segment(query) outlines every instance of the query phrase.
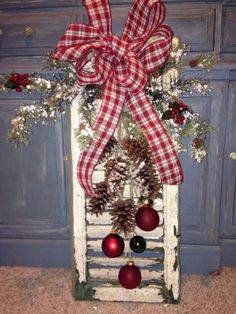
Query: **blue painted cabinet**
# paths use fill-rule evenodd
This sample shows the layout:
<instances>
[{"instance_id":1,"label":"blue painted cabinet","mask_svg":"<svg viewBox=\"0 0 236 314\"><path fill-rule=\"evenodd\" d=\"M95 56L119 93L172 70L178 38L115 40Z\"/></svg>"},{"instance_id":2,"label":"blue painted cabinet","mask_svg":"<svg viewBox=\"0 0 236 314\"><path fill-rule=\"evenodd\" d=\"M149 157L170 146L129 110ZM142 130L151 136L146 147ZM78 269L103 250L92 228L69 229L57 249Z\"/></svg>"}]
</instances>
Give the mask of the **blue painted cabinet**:
<instances>
[{"instance_id":1,"label":"blue painted cabinet","mask_svg":"<svg viewBox=\"0 0 236 314\"><path fill-rule=\"evenodd\" d=\"M64 133L66 133L65 126L65 121L55 124L50 125L49 127L39 126L33 130L32 140L31 145L26 148L21 147L16 149L14 145L6 143L6 133L8 129L13 110L19 106L19 102L27 103L30 100L24 99L19 100L15 98L7 99L0 99L1 105L0 126L1 124L0 141L0 175L1 179L0 186L0 265L28 265L51 266L68 266L70 253L69 234L68 192L66 182L68 176L66 162L66 146Z\"/></svg>"},{"instance_id":2,"label":"blue painted cabinet","mask_svg":"<svg viewBox=\"0 0 236 314\"><path fill-rule=\"evenodd\" d=\"M181 257L182 271L186 273L206 273L217 270L223 265L236 265L236 207L235 203L236 195L236 160L232 159L232 153L236 151L235 125L236 117L236 38L233 28L236 24L236 4L234 0L223 1L219 0L200 1L196 0L182 1L166 0L167 14L167 23L171 25L177 36L191 44L190 58L200 53L211 52L219 54L220 62L211 74L212 92L208 96L187 98L186 102L210 121L216 130L208 139L209 154L202 164L197 164L183 154L181 158L184 170L185 180L180 190L181 236ZM26 103L31 101L18 93L11 96L0 94L0 265L26 265L70 267L70 233L69 210L70 189L68 184L69 172L67 161L67 122L65 118L47 128L40 126L34 127L31 145L27 148L16 149L5 142L5 135L9 125L13 110L21 103ZM41 0L37 2L26 0L19 3L15 0L2 0L0 6L0 73L8 73L16 70L22 72L43 71L42 67L44 54L53 49L69 23L87 20L82 0L61 1L51 0ZM112 5L113 23L114 32L120 33L132 1L111 1ZM185 75L198 75L187 67ZM32 34L28 36L26 28L31 26Z\"/></svg>"},{"instance_id":3,"label":"blue painted cabinet","mask_svg":"<svg viewBox=\"0 0 236 314\"><path fill-rule=\"evenodd\" d=\"M236 260L236 153L236 131L235 133L236 125L236 72L233 72L229 82L228 105L228 110L226 118L227 119L225 142L223 174L222 187L221 212L220 237L220 241L222 249L222 260L223 264L230 266L235 266Z\"/></svg>"},{"instance_id":4,"label":"blue painted cabinet","mask_svg":"<svg viewBox=\"0 0 236 314\"><path fill-rule=\"evenodd\" d=\"M211 95L203 97L192 97L185 101L197 112L210 121L211 125L215 127L215 132L210 135L207 142L208 151L208 155L201 164L195 162L188 156L182 155L182 163L184 170L185 179L180 189L181 202L180 203L182 242L181 251L182 267L185 272L191 272L195 268L195 272L204 273L214 271L220 267L221 263L221 248L219 242L219 226L221 191L221 183L223 171L223 158L224 142L227 108L228 86L227 80L211 81L212 90Z\"/></svg>"}]
</instances>

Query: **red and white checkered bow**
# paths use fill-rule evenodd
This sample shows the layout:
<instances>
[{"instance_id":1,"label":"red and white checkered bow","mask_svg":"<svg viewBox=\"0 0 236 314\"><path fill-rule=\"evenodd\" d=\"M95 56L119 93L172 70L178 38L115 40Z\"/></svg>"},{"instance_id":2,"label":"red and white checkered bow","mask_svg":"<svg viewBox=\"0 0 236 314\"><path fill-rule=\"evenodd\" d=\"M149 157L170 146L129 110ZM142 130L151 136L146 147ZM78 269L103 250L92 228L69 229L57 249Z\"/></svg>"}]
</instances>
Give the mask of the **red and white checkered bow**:
<instances>
[{"instance_id":1,"label":"red and white checkered bow","mask_svg":"<svg viewBox=\"0 0 236 314\"><path fill-rule=\"evenodd\" d=\"M181 184L183 176L177 153L171 140L163 126L145 91L145 87L147 80L147 74L161 68L168 59L173 33L167 25L161 25L165 16L165 8L160 0L135 0L128 16L125 28L120 39L112 34L110 6L108 0L84 0L89 17L90 25L78 24L71 24L59 43L54 53L54 58L61 60L75 62L77 79L80 85L95 84L105 84L104 98L95 120L94 130L98 136L97 140L92 143L87 151L82 152L78 161L77 172L78 179L86 194L91 197L96 195L92 182L92 177L95 167L99 161L104 149L115 131L126 102L135 121L143 130L154 156L161 181L166 184ZM95 62L95 70L91 73L83 70L93 55Z\"/></svg>"}]
</instances>

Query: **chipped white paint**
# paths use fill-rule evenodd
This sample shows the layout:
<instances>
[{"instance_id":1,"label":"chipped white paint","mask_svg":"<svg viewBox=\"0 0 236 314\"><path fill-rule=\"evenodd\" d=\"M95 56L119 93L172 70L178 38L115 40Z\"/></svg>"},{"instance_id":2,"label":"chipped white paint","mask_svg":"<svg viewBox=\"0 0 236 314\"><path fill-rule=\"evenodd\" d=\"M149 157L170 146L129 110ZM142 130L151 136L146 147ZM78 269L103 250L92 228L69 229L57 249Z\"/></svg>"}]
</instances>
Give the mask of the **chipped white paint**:
<instances>
[{"instance_id":1,"label":"chipped white paint","mask_svg":"<svg viewBox=\"0 0 236 314\"><path fill-rule=\"evenodd\" d=\"M99 224L102 225L110 225L111 221L111 217L109 213L110 212L106 212L102 214L104 215L99 216ZM88 224L92 224L90 225L97 224L98 222L98 217L95 215L90 214L92 213L87 213L86 216ZM163 213L161 212L159 212L160 221L160 225L163 225Z\"/></svg>"},{"instance_id":2,"label":"chipped white paint","mask_svg":"<svg viewBox=\"0 0 236 314\"><path fill-rule=\"evenodd\" d=\"M163 299L160 293L160 288L155 286L151 286L140 289L136 289L130 290L124 289L121 287L109 286L105 286L103 287L99 287L96 289L95 298L106 301L117 301L138 302L163 302Z\"/></svg>"},{"instance_id":3,"label":"chipped white paint","mask_svg":"<svg viewBox=\"0 0 236 314\"><path fill-rule=\"evenodd\" d=\"M177 186L166 185L164 188L164 249L165 253L164 272L164 278L167 288L172 290L173 294L175 300L178 300L179 296L180 265L179 264L179 190Z\"/></svg>"},{"instance_id":4,"label":"chipped white paint","mask_svg":"<svg viewBox=\"0 0 236 314\"><path fill-rule=\"evenodd\" d=\"M79 282L86 282L86 254L87 250L86 231L85 206L85 197L83 192L77 180L77 172L76 170L79 153L79 146L75 138L74 133L75 128L77 128L79 124L78 117L78 106L79 96L74 99L72 103L70 113L70 136L71 152L72 182L71 186L72 190L72 206L73 228L74 254L75 266L79 274Z\"/></svg>"},{"instance_id":5,"label":"chipped white paint","mask_svg":"<svg viewBox=\"0 0 236 314\"><path fill-rule=\"evenodd\" d=\"M92 279L102 279L106 280L108 277L111 281L112 280L117 282L117 278L119 271L119 269L99 268L95 268L97 269L89 269L89 275L90 275ZM159 271L147 270L143 269L142 272L143 281L148 281L160 278L163 274L163 271Z\"/></svg>"},{"instance_id":6,"label":"chipped white paint","mask_svg":"<svg viewBox=\"0 0 236 314\"><path fill-rule=\"evenodd\" d=\"M88 237L93 238L103 238L108 234L110 233L112 229L111 225L105 226L107 225L87 225L87 231ZM161 226L152 231L148 232L143 231L137 227L135 228L135 232L139 235L143 236L146 240L151 239L159 238L163 236L163 227Z\"/></svg>"},{"instance_id":7,"label":"chipped white paint","mask_svg":"<svg viewBox=\"0 0 236 314\"><path fill-rule=\"evenodd\" d=\"M79 282L89 282L89 280L98 281L95 291L94 298L101 300L108 301L151 302L163 302L164 298L161 294L162 287L158 284L146 285L140 289L128 290L121 287L118 284L117 274L120 267L126 264L128 258L127 249L129 245L128 240L125 240L125 255L118 258L111 259L100 254L100 256L92 256L100 253L102 239L111 231L110 218L108 212L99 218L85 213L85 196L77 181L76 169L79 153L79 148L74 136L74 129L78 127L79 121L77 109L78 107L78 98L72 104L70 118L71 126L70 131L71 151L72 173L72 205L74 253L75 267L79 274ZM141 256L134 257L135 264L141 268L142 278L144 283L160 282L163 278L167 288L172 291L175 299L179 298L179 289L178 238L175 234L179 232L178 219L178 188L171 186L164 186L164 199L156 201L154 206L159 212L161 220L160 226L151 232L146 232L136 229L137 234L142 235L147 239L147 253L152 256ZM95 172L94 181L97 182L103 180L103 172L100 170ZM164 271L162 268L163 256L161 251L164 247ZM91 256L89 252L94 252Z\"/></svg>"},{"instance_id":8,"label":"chipped white paint","mask_svg":"<svg viewBox=\"0 0 236 314\"><path fill-rule=\"evenodd\" d=\"M128 259L128 253L126 257L122 255L121 257L113 258L109 258L105 256L103 257L88 257L88 261L94 264L102 266L123 266L127 263ZM158 257L154 258L148 258L134 257L135 265L140 266L138 267L154 266L161 263L161 262Z\"/></svg>"}]
</instances>

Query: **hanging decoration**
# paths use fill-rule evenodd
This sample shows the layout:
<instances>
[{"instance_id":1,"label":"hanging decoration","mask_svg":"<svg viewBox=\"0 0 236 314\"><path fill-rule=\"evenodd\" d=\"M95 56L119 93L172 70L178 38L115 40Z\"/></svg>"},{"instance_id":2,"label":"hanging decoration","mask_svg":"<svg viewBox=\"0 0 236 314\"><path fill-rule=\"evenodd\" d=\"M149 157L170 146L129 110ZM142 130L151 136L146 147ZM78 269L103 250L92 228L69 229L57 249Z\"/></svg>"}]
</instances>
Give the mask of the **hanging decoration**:
<instances>
[{"instance_id":1,"label":"hanging decoration","mask_svg":"<svg viewBox=\"0 0 236 314\"><path fill-rule=\"evenodd\" d=\"M122 238L122 237L115 233L111 233L104 238L102 242L102 250L105 255L112 258L118 257L123 254L124 248L124 241Z\"/></svg>"},{"instance_id":2,"label":"hanging decoration","mask_svg":"<svg viewBox=\"0 0 236 314\"><path fill-rule=\"evenodd\" d=\"M138 253L143 253L146 249L146 240L141 236L136 235L134 236L130 239L130 247L133 252Z\"/></svg>"},{"instance_id":3,"label":"hanging decoration","mask_svg":"<svg viewBox=\"0 0 236 314\"><path fill-rule=\"evenodd\" d=\"M157 211L149 205L145 205L141 207L140 207L136 214L135 219L137 226L141 229L145 231L152 231L158 227L160 219Z\"/></svg>"},{"instance_id":4,"label":"hanging decoration","mask_svg":"<svg viewBox=\"0 0 236 314\"><path fill-rule=\"evenodd\" d=\"M101 250L107 258L128 257L128 263L117 271L117 279L125 289L134 289L141 286L141 272L134 262L131 253L143 254L148 246L144 236L136 235L137 227L147 233L159 227L160 217L155 208L155 200L162 197L162 184L181 184L183 176L178 156L181 152L188 152L195 161L201 162L207 154L205 143L206 135L213 130L207 121L185 103L183 96L195 94L207 95L210 91L209 83L204 75L189 79L181 78L180 73L184 67L198 68L206 74L218 59L212 54L200 56L186 62L183 57L189 52L189 45L174 37L171 28L163 23L165 16L165 8L161 0L134 0L124 29L120 38L114 35L111 28L111 12L108 0L84 0L89 18L89 25L72 23L68 28L55 49L47 58L46 68L56 72L52 78L45 78L36 73L0 75L0 90L21 92L27 94L40 93L43 97L29 105L22 105L15 112L7 138L17 146L21 144L27 145L35 123L47 124L58 121L67 111L72 101L78 101L78 129L74 132L82 152L78 160L77 173L78 179L87 196L86 210L98 219L102 214L110 218L111 232L102 241ZM93 185L92 178L95 169L98 165L104 169L104 180ZM186 138L191 145L186 144Z\"/></svg>"},{"instance_id":5,"label":"hanging decoration","mask_svg":"<svg viewBox=\"0 0 236 314\"><path fill-rule=\"evenodd\" d=\"M128 261L126 265L121 268L118 275L119 281L122 286L127 289L134 289L138 287L140 285L142 276L141 277L141 272L139 268L139 267L136 266L133 261Z\"/></svg>"}]
</instances>

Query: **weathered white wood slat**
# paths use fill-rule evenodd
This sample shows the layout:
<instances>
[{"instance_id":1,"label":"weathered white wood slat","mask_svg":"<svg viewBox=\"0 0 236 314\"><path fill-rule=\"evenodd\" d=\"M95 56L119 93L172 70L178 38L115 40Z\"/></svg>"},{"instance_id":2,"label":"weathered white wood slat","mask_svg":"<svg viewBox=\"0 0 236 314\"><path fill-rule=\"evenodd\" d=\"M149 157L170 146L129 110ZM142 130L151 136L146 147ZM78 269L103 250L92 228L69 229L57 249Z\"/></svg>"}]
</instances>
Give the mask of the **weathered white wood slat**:
<instances>
[{"instance_id":1,"label":"weathered white wood slat","mask_svg":"<svg viewBox=\"0 0 236 314\"><path fill-rule=\"evenodd\" d=\"M87 234L89 238L103 238L112 231L112 226L110 225L87 225ZM137 227L135 230L137 234L142 236L146 239L150 239L161 238L163 235L163 228L164 227L160 226L154 230L150 232L147 232L142 230Z\"/></svg>"},{"instance_id":2,"label":"weathered white wood slat","mask_svg":"<svg viewBox=\"0 0 236 314\"><path fill-rule=\"evenodd\" d=\"M105 267L108 266L124 266L128 260L128 257L125 258L124 256L119 257L115 258L109 258L105 256L103 257L89 257L89 255L87 259L91 264L100 265L101 265ZM135 260L135 265L142 267L155 266L159 264L162 264L162 261L158 258L147 258L135 257L134 262Z\"/></svg>"},{"instance_id":3,"label":"weathered white wood slat","mask_svg":"<svg viewBox=\"0 0 236 314\"><path fill-rule=\"evenodd\" d=\"M98 268L94 269L90 269L88 270L89 274L92 279L105 279L109 278L109 280L118 280L118 277L119 269L103 268ZM143 280L148 281L156 279L160 279L163 274L163 270L158 271L152 270L142 269L141 272Z\"/></svg>"},{"instance_id":4,"label":"weathered white wood slat","mask_svg":"<svg viewBox=\"0 0 236 314\"><path fill-rule=\"evenodd\" d=\"M86 282L87 265L86 260L87 245L86 236L85 196L77 180L77 165L78 157L80 152L79 147L74 135L74 129L78 127L78 104L79 96L74 99L70 111L70 121L71 119L70 128L70 145L71 163L72 171L71 169L72 181L71 187L72 191L72 213L73 225L74 255L75 265L76 269L79 274L79 282Z\"/></svg>"},{"instance_id":5,"label":"weathered white wood slat","mask_svg":"<svg viewBox=\"0 0 236 314\"><path fill-rule=\"evenodd\" d=\"M165 185L164 190L164 196L165 218L165 225L164 230L165 234L164 241L165 259L164 266L164 278L166 285L167 289L171 290L173 294L174 299L178 301L180 290L179 292L180 283L179 285L180 279L179 250L179 192L179 188L176 186Z\"/></svg>"},{"instance_id":6,"label":"weathered white wood slat","mask_svg":"<svg viewBox=\"0 0 236 314\"><path fill-rule=\"evenodd\" d=\"M86 216L86 217L88 224L101 225L111 225L111 214L110 216L109 212L106 212L101 215L97 217L96 215L92 215L91 213L87 213ZM163 225L163 212L159 212L160 221L159 225Z\"/></svg>"},{"instance_id":7,"label":"weathered white wood slat","mask_svg":"<svg viewBox=\"0 0 236 314\"><path fill-rule=\"evenodd\" d=\"M91 249L95 251L101 251L102 238L97 240L89 240L87 241L87 245L88 249ZM147 246L146 250L154 250L163 249L163 242L159 242L150 240L148 241L147 242ZM126 248L129 247L129 242L127 239L125 242L125 246Z\"/></svg>"},{"instance_id":8,"label":"weathered white wood slat","mask_svg":"<svg viewBox=\"0 0 236 314\"><path fill-rule=\"evenodd\" d=\"M107 287L98 287L96 288L95 297L96 298L100 300L107 301L111 301L142 302L159 302L159 303L163 302L163 298L161 294L161 288L156 286L152 287L146 287L141 289L125 290L121 287L114 287L111 286Z\"/></svg>"}]
</instances>

